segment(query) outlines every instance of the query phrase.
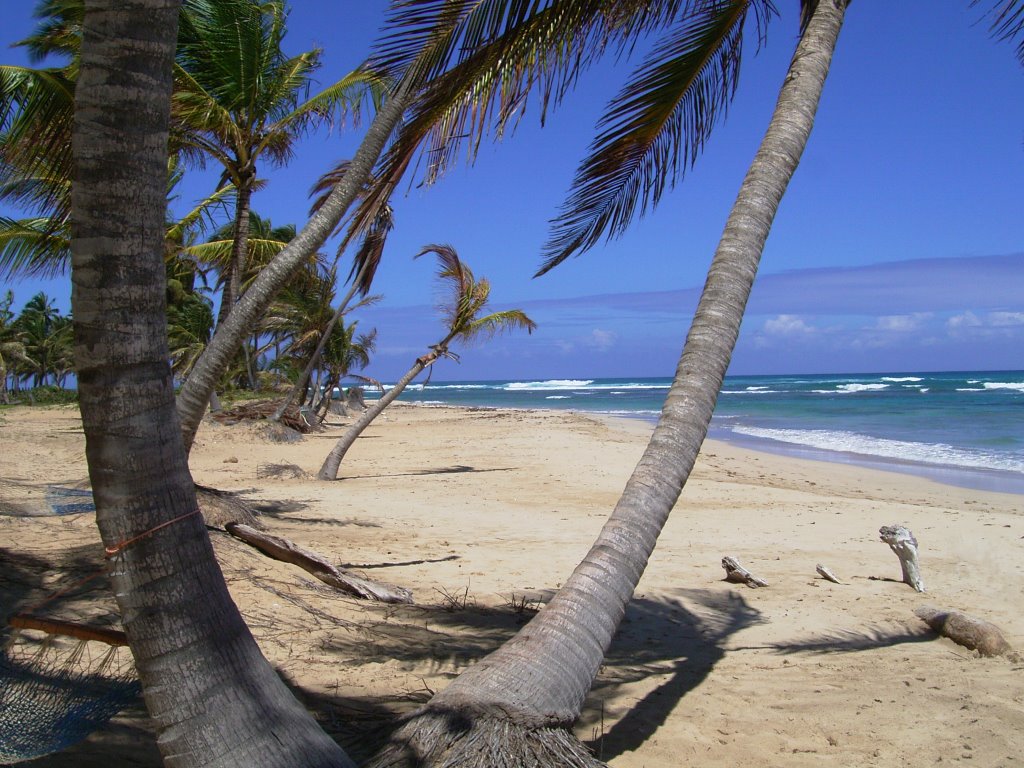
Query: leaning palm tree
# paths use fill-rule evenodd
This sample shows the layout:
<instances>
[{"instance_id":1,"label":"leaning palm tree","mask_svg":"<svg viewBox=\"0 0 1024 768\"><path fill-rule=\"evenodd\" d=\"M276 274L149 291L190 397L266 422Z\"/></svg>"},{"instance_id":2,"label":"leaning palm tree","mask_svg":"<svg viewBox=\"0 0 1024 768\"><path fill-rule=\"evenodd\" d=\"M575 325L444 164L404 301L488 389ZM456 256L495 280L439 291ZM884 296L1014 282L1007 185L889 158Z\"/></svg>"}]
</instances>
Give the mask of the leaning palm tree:
<instances>
[{"instance_id":1,"label":"leaning palm tree","mask_svg":"<svg viewBox=\"0 0 1024 768\"><path fill-rule=\"evenodd\" d=\"M437 276L447 295L440 306L446 329L445 335L436 343L430 346L430 351L417 359L409 370L353 423L338 441L325 460L318 474L320 480L335 480L340 464L348 450L363 431L421 372L443 357L458 358L450 349L450 345L456 340L464 344L503 332L523 328L530 334L537 326L523 311L517 309L507 310L481 315L487 307L490 293L490 282L484 278L477 280L468 266L463 263L450 245L430 245L423 248L414 258L433 252L439 260L440 269Z\"/></svg>"},{"instance_id":2,"label":"leaning palm tree","mask_svg":"<svg viewBox=\"0 0 1024 768\"><path fill-rule=\"evenodd\" d=\"M305 133L348 112L357 115L366 90L378 81L367 72L359 69L310 97L311 76L320 65L319 48L289 57L282 50L287 14L284 0L184 0L177 50L176 88L173 100L173 115L182 153L200 164L211 158L222 167L222 183L231 183L237 192L233 232L233 253L223 273L223 290L218 322L222 322L241 295L247 248L250 202L257 185L257 165L261 159L280 166L290 158L296 140Z\"/></svg>"},{"instance_id":3,"label":"leaning palm tree","mask_svg":"<svg viewBox=\"0 0 1024 768\"><path fill-rule=\"evenodd\" d=\"M452 765L519 765L528 759L542 765L601 766L568 731L576 719L663 527L688 478L706 433L731 356L765 241L781 199L806 145L846 9L846 0L820 0L806 4L805 24L765 137L741 187L714 258L663 411L648 446L590 552L541 613L501 648L467 670L402 725L371 766ZM560 238L561 250L545 264L548 269L581 244L593 241L593 233L608 224L591 222L593 192L580 194L574 199L585 202L580 213L562 217L572 236ZM577 181L579 189L608 192L616 185L608 163L629 166L628 153L602 154L602 145L615 144L606 138L598 141L595 154L605 161L585 163ZM664 62L650 62L648 88L664 82ZM635 102L619 109L619 120L628 125L627 114L638 111Z\"/></svg>"}]
</instances>

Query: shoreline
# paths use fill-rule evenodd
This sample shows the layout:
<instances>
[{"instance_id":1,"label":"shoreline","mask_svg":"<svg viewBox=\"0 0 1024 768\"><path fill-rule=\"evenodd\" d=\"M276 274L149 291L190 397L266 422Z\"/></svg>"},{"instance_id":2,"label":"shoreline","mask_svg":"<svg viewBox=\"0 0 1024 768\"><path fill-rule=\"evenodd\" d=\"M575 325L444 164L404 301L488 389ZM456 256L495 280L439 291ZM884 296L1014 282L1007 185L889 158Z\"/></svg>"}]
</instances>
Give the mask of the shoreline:
<instances>
[{"instance_id":1,"label":"shoreline","mask_svg":"<svg viewBox=\"0 0 1024 768\"><path fill-rule=\"evenodd\" d=\"M705 439L768 455L812 461L827 464L850 465L872 470L922 478L944 485L961 489L1024 496L1024 474L1007 471L936 464L802 446L769 439L749 436L738 436L712 424ZM636 422L644 425L649 434L659 418L653 415L566 408L483 406L446 403L442 401L411 401L398 399L395 403L410 407L526 412L533 411L548 413L570 413Z\"/></svg>"}]
</instances>

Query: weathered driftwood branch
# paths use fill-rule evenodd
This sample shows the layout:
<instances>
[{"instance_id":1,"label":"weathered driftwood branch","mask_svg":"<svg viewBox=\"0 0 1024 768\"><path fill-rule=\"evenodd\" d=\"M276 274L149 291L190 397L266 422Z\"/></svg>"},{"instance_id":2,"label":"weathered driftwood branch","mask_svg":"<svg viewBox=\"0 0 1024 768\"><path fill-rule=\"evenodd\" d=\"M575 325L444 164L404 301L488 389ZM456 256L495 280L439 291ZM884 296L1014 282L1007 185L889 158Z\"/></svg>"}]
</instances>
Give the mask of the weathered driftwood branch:
<instances>
[{"instance_id":1,"label":"weathered driftwood branch","mask_svg":"<svg viewBox=\"0 0 1024 768\"><path fill-rule=\"evenodd\" d=\"M879 529L881 540L889 545L899 559L902 571L903 581L911 586L918 592L925 592L918 561L918 542L908 528L898 525L884 526Z\"/></svg>"},{"instance_id":2,"label":"weathered driftwood branch","mask_svg":"<svg viewBox=\"0 0 1024 768\"><path fill-rule=\"evenodd\" d=\"M745 568L739 564L738 560L730 556L727 556L722 558L722 566L726 572L726 581L742 583L753 588L769 586L767 582L755 576Z\"/></svg>"},{"instance_id":3,"label":"weathered driftwood branch","mask_svg":"<svg viewBox=\"0 0 1024 768\"><path fill-rule=\"evenodd\" d=\"M318 553L305 549L286 539L263 533L243 524L228 523L225 528L230 534L251 545L272 558L299 566L325 583L360 598L392 603L409 603L413 601L411 592L404 588L363 579L333 565L323 556Z\"/></svg>"},{"instance_id":4,"label":"weathered driftwood branch","mask_svg":"<svg viewBox=\"0 0 1024 768\"><path fill-rule=\"evenodd\" d=\"M977 650L980 655L989 657L1014 655L1012 648L995 625L956 610L943 611L932 606L922 606L914 610L915 614L937 633L971 650Z\"/></svg>"},{"instance_id":5,"label":"weathered driftwood branch","mask_svg":"<svg viewBox=\"0 0 1024 768\"><path fill-rule=\"evenodd\" d=\"M91 640L105 643L112 646L124 646L128 645L125 633L119 630L101 627L95 627L63 620L37 617L25 614L14 614L8 618L8 624L12 627L42 631L48 634L64 636L82 640Z\"/></svg>"},{"instance_id":6,"label":"weathered driftwood branch","mask_svg":"<svg viewBox=\"0 0 1024 768\"><path fill-rule=\"evenodd\" d=\"M816 564L816 572L828 581L838 584L843 584L832 572L829 568L821 564Z\"/></svg>"}]
</instances>

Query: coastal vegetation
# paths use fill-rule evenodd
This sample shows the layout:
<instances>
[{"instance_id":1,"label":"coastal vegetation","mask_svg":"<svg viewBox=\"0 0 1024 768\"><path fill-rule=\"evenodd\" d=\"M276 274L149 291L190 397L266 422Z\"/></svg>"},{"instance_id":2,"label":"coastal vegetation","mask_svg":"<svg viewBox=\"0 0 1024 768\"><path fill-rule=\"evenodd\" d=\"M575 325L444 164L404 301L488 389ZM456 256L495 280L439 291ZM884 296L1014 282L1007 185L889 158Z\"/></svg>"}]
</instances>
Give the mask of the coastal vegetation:
<instances>
[{"instance_id":1,"label":"coastal vegetation","mask_svg":"<svg viewBox=\"0 0 1024 768\"><path fill-rule=\"evenodd\" d=\"M542 272L627 226L636 212L659 201L668 182L691 162L735 88L747 20L761 27L772 17L772 3L742 0L718 3L488 3L429 0L396 7L370 71L390 88L346 171L311 219L242 286L251 220L247 200L237 201L231 260L222 268L225 310L215 332L193 361L176 399L166 321L167 285L166 224L168 140L176 128L173 92L179 12L174 1L142 0L128 7L113 0L89 0L77 70L73 122L75 181L70 193L74 357L97 521L107 552L118 561L111 579L162 754L176 765L353 765L291 693L260 651L227 589L199 512L187 454L211 395L243 351L246 376L254 387L253 349L244 346L280 295L306 268L349 210L354 231L366 232L420 151L431 152L430 180L453 158L459 142L502 130L532 87L556 102L592 58L659 32L666 36L613 103L552 236ZM370 765L601 765L570 733L657 540L689 476L709 424L772 220L807 143L848 0L806 0L795 52L769 126L727 222L659 423L622 496L590 551L538 616L495 652L466 670L404 722ZM473 289L454 304L449 334L433 350L440 356L455 337L477 327L487 292ZM459 290L480 285L448 249L430 246ZM249 6L248 0L186 0L186 13ZM287 344L308 351L313 337L292 321ZM531 327L527 317L510 317L490 324ZM243 161L235 185L249 173Z\"/></svg>"}]
</instances>

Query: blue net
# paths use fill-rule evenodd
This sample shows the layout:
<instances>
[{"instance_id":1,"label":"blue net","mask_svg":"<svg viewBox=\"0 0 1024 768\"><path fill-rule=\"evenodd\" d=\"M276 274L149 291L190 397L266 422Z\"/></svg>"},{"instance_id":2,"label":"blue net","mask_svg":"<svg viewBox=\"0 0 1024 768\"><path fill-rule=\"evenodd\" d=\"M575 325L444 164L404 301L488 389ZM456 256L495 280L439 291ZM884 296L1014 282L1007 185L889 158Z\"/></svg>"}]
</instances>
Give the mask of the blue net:
<instances>
[{"instance_id":1,"label":"blue net","mask_svg":"<svg viewBox=\"0 0 1024 768\"><path fill-rule=\"evenodd\" d=\"M12 647L0 652L0 764L11 764L63 750L79 742L104 725L116 714L139 700L141 689L130 662L120 661L120 672L115 666L118 655L130 655L126 649L110 648L95 665L83 651L85 643L77 643L69 648L44 645L30 653L16 653Z\"/></svg>"}]
</instances>

